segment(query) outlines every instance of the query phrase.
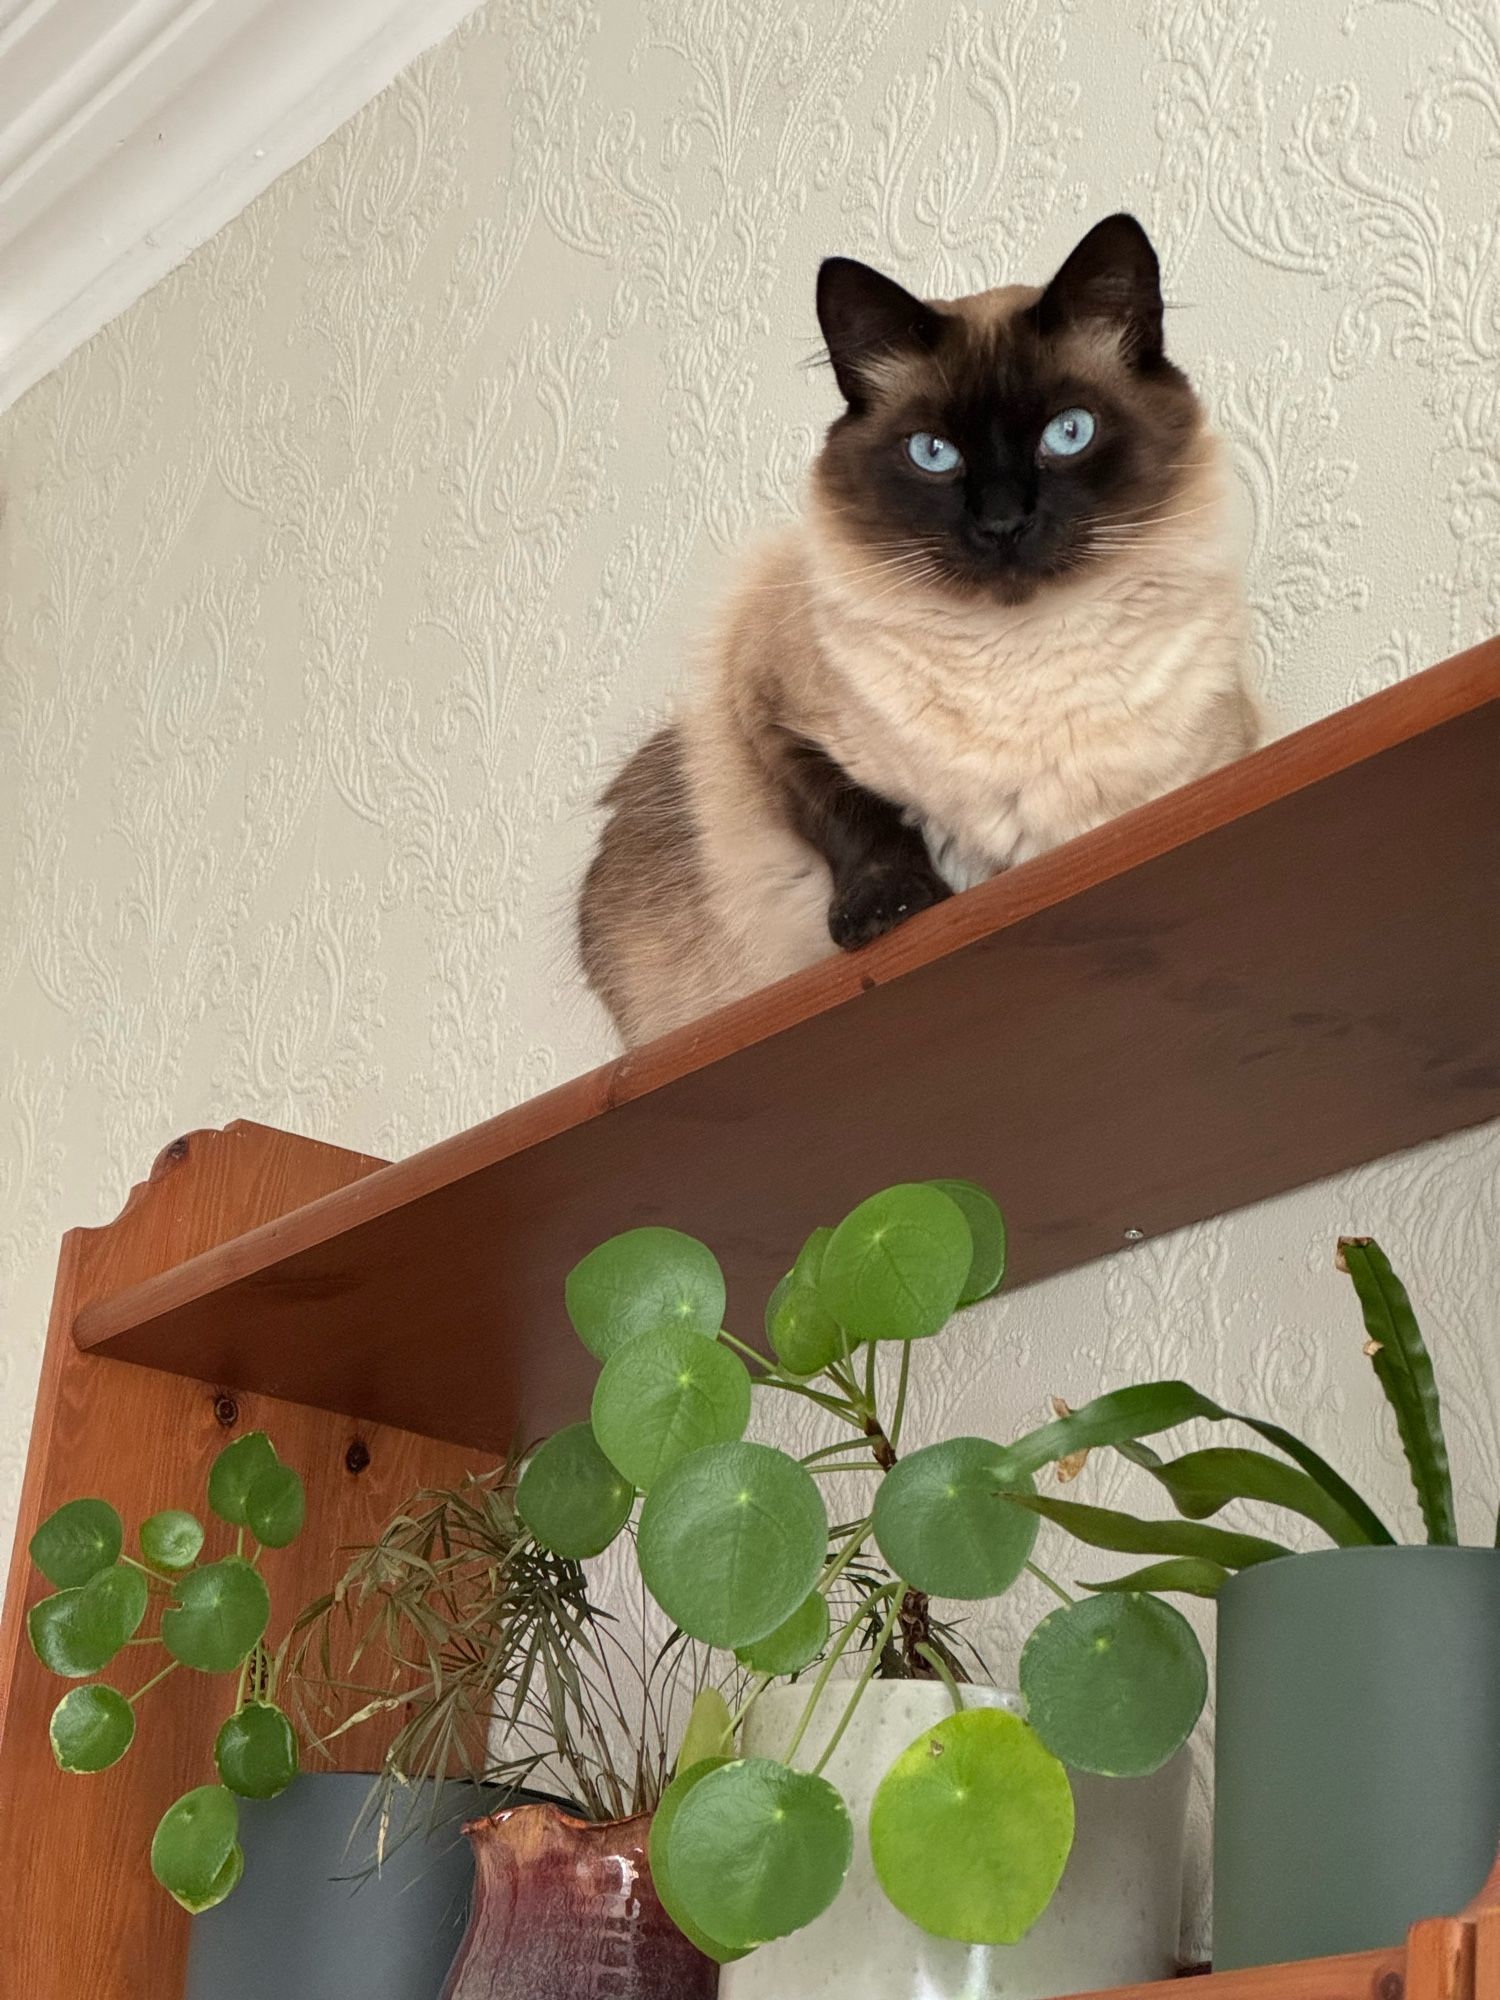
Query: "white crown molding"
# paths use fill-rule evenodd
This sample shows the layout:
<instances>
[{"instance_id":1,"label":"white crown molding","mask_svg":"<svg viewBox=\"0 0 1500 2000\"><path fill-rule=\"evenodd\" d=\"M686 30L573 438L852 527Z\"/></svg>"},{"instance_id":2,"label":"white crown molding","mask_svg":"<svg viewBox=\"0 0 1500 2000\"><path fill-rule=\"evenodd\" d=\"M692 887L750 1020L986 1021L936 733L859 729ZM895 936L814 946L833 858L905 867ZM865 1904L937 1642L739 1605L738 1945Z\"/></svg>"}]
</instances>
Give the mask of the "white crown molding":
<instances>
[{"instance_id":1,"label":"white crown molding","mask_svg":"<svg viewBox=\"0 0 1500 2000\"><path fill-rule=\"evenodd\" d=\"M476 8L479 0L0 0L0 411L182 261Z\"/></svg>"}]
</instances>

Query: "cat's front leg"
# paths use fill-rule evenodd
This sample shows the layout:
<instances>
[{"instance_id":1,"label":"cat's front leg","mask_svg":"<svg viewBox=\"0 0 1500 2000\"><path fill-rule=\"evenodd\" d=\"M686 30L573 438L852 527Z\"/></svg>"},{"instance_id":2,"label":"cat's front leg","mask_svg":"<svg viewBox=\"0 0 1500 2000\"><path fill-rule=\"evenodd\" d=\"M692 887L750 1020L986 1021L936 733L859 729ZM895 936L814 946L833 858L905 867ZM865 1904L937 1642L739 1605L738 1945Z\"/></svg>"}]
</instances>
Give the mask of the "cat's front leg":
<instances>
[{"instance_id":1,"label":"cat's front leg","mask_svg":"<svg viewBox=\"0 0 1500 2000\"><path fill-rule=\"evenodd\" d=\"M831 939L841 949L854 951L953 893L934 865L921 829L909 823L901 806L866 789L820 746L786 732L778 732L763 749L791 825L824 857L834 880L827 921Z\"/></svg>"}]
</instances>

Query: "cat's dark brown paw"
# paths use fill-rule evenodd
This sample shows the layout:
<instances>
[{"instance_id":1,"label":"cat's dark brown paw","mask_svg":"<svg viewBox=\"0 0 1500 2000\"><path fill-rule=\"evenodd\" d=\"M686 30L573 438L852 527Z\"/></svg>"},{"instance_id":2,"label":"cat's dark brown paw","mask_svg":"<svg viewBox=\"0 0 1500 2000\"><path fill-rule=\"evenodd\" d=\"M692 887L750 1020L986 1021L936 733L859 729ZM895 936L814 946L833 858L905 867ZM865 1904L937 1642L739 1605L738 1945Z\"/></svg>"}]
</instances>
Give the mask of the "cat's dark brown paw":
<instances>
[{"instance_id":1,"label":"cat's dark brown paw","mask_svg":"<svg viewBox=\"0 0 1500 2000\"><path fill-rule=\"evenodd\" d=\"M944 882L932 871L896 866L873 867L838 885L828 916L829 931L834 943L842 950L853 951L888 933L918 912L946 899L952 893Z\"/></svg>"}]
</instances>

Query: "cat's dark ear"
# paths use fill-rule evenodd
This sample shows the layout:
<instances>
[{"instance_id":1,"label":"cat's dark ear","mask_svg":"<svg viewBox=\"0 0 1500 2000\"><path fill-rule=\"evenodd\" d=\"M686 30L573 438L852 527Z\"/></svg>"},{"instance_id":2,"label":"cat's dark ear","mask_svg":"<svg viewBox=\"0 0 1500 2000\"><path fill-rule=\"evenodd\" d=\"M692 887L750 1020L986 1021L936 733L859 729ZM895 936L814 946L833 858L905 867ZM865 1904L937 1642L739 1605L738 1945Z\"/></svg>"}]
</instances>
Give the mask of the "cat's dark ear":
<instances>
[{"instance_id":1,"label":"cat's dark ear","mask_svg":"<svg viewBox=\"0 0 1500 2000\"><path fill-rule=\"evenodd\" d=\"M930 352L941 335L943 316L892 280L858 261L837 257L826 259L818 269L817 310L822 333L839 387L852 408L859 409L868 400L873 363L892 354Z\"/></svg>"},{"instance_id":2,"label":"cat's dark ear","mask_svg":"<svg viewBox=\"0 0 1500 2000\"><path fill-rule=\"evenodd\" d=\"M1035 310L1043 333L1088 323L1103 324L1119 333L1122 352L1131 361L1146 367L1161 359L1163 351L1162 302L1158 259L1145 231L1133 216L1120 212L1101 221L1076 246L1046 288Z\"/></svg>"}]
</instances>

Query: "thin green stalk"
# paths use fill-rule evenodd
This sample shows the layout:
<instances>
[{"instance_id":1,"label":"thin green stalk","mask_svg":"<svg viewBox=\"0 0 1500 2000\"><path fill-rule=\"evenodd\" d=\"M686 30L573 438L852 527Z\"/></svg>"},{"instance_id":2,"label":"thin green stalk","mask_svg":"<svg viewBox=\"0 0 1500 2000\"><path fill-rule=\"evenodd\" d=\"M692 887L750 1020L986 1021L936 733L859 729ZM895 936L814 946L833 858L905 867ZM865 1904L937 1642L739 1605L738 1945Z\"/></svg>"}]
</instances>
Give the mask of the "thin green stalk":
<instances>
[{"instance_id":1,"label":"thin green stalk","mask_svg":"<svg viewBox=\"0 0 1500 2000\"><path fill-rule=\"evenodd\" d=\"M871 1413L875 1411L877 1384L878 1343L872 1340L867 1343L867 1350L864 1393L865 1401Z\"/></svg>"},{"instance_id":2,"label":"thin green stalk","mask_svg":"<svg viewBox=\"0 0 1500 2000\"><path fill-rule=\"evenodd\" d=\"M1065 1605L1073 1605L1075 1600L1060 1583L1038 1565L1028 1560L1024 1568L1062 1600Z\"/></svg>"},{"instance_id":3,"label":"thin green stalk","mask_svg":"<svg viewBox=\"0 0 1500 2000\"><path fill-rule=\"evenodd\" d=\"M919 1642L915 1650L931 1667L948 1692L955 1713L962 1712L964 1707L961 1691L947 1663L936 1649L925 1642Z\"/></svg>"},{"instance_id":4,"label":"thin green stalk","mask_svg":"<svg viewBox=\"0 0 1500 2000\"><path fill-rule=\"evenodd\" d=\"M879 1587L862 1601L850 1619L840 1630L814 1683L806 1705L782 1760L787 1766L791 1765L834 1669L837 1663L872 1606L882 1598L904 1589L899 1583L893 1582ZM878 1651L873 1657L878 1660Z\"/></svg>"},{"instance_id":5,"label":"thin green stalk","mask_svg":"<svg viewBox=\"0 0 1500 2000\"><path fill-rule=\"evenodd\" d=\"M730 1725L731 1737L736 1734L767 1687L775 1677L769 1673L757 1676L744 1700L731 1716Z\"/></svg>"},{"instance_id":6,"label":"thin green stalk","mask_svg":"<svg viewBox=\"0 0 1500 2000\"><path fill-rule=\"evenodd\" d=\"M737 1352L745 1360L768 1372L774 1372L774 1364L757 1350L731 1335L725 1330L721 1330L718 1337L720 1341Z\"/></svg>"},{"instance_id":7,"label":"thin green stalk","mask_svg":"<svg viewBox=\"0 0 1500 2000\"><path fill-rule=\"evenodd\" d=\"M883 1625L865 1666L852 1692L841 1717L813 1768L813 1775L820 1775L834 1754L865 1692L879 1667L881 1657L899 1618L905 1594L904 1587L898 1585ZM790 1763L792 1755L789 1751L786 1761Z\"/></svg>"},{"instance_id":8,"label":"thin green stalk","mask_svg":"<svg viewBox=\"0 0 1500 2000\"><path fill-rule=\"evenodd\" d=\"M245 1534L243 1526L236 1529L235 1552L236 1557L243 1557Z\"/></svg>"},{"instance_id":9,"label":"thin green stalk","mask_svg":"<svg viewBox=\"0 0 1500 2000\"><path fill-rule=\"evenodd\" d=\"M861 1423L863 1419L852 1403L814 1389L809 1384L782 1380L775 1377L766 1377L758 1386L777 1389L800 1396L846 1421L855 1424Z\"/></svg>"},{"instance_id":10,"label":"thin green stalk","mask_svg":"<svg viewBox=\"0 0 1500 2000\"><path fill-rule=\"evenodd\" d=\"M867 1516L852 1527L842 1551L826 1567L815 1588L825 1596L835 1581L860 1552L873 1521L873 1517Z\"/></svg>"},{"instance_id":11,"label":"thin green stalk","mask_svg":"<svg viewBox=\"0 0 1500 2000\"><path fill-rule=\"evenodd\" d=\"M898 1449L907 1402L912 1346L909 1340L902 1343L902 1351L896 1401L892 1422L888 1434L893 1450Z\"/></svg>"},{"instance_id":12,"label":"thin green stalk","mask_svg":"<svg viewBox=\"0 0 1500 2000\"><path fill-rule=\"evenodd\" d=\"M176 1670L179 1663L173 1659L164 1667L131 1695L126 1696L126 1700L132 1707L143 1698L145 1694Z\"/></svg>"},{"instance_id":13,"label":"thin green stalk","mask_svg":"<svg viewBox=\"0 0 1500 2000\"><path fill-rule=\"evenodd\" d=\"M817 1449L803 1456L799 1462L810 1468L820 1461L841 1453L856 1452L863 1456L866 1449L866 1440L862 1434Z\"/></svg>"}]
</instances>

